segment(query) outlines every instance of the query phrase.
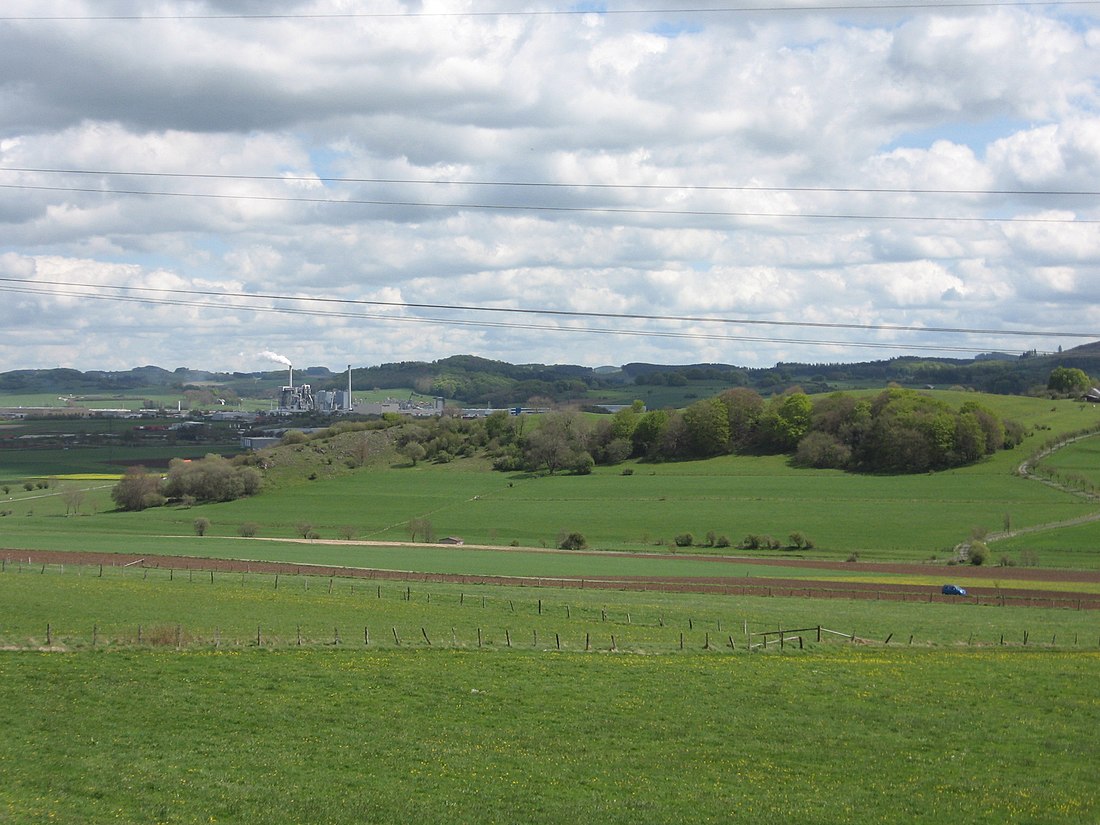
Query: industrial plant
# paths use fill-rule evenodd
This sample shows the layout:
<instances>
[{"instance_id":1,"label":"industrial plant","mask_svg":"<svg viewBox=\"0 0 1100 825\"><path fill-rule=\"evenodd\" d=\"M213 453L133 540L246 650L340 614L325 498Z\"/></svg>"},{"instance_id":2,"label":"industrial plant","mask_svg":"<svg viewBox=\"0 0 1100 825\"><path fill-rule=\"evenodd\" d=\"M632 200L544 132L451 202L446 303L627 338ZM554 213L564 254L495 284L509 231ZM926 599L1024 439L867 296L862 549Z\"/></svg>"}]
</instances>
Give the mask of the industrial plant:
<instances>
[{"instance_id":1,"label":"industrial plant","mask_svg":"<svg viewBox=\"0 0 1100 825\"><path fill-rule=\"evenodd\" d=\"M320 390L314 393L310 384L294 384L293 366L287 361L288 373L288 383L279 389L277 406L273 413L280 415L287 415L305 412L337 413L354 411L351 382L351 364L347 367L348 379L347 390Z\"/></svg>"}]
</instances>

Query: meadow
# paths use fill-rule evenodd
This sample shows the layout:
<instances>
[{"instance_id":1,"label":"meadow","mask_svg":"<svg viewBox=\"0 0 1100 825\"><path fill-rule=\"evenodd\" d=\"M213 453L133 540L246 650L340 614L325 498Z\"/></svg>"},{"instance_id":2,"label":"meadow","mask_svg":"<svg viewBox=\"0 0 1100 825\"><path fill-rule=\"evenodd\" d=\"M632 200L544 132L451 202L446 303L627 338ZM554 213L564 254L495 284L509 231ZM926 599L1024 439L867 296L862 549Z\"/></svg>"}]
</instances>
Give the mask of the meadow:
<instances>
[{"instance_id":1,"label":"meadow","mask_svg":"<svg viewBox=\"0 0 1100 825\"><path fill-rule=\"evenodd\" d=\"M1092 767L1100 754L1090 731L1100 720L1093 687L1100 662L1100 625L1089 611L588 591L362 580L132 568L7 565L0 572L0 704L6 710L1 749L0 818L6 821L286 822L558 822L568 819L614 822L871 822L1090 822L1100 803ZM806 645L748 649L766 630L820 624L856 632L860 642L803 632Z\"/></svg>"},{"instance_id":2,"label":"meadow","mask_svg":"<svg viewBox=\"0 0 1100 825\"><path fill-rule=\"evenodd\" d=\"M1100 817L1100 792L1096 785L1100 619L1096 611L946 603L801 599L460 584L135 566L28 565L8 550L0 567L0 699L6 733L0 740L0 821L23 822L545 822L857 822L1080 823ZM1008 398L1036 432L1024 446L972 467L936 475L872 477L793 469L781 458L740 456L677 464L632 463L581 477L493 474L477 459L411 468L398 461L309 481L305 464L253 500L125 513L112 511L109 479L65 474L102 470L102 455L17 464L0 452L0 478L14 482L0 504L3 547L135 553L154 566L160 553L409 570L530 576L727 575L876 579L857 563L832 571L710 561L671 553L675 534L803 533L816 542L810 558L940 560L973 531L1044 525L1094 514L1093 502L1012 474L1015 466L1051 433L1083 427L1094 409ZM1044 530L995 543L1011 553L1036 552L1043 566L1098 567L1095 525ZM513 552L506 544L554 547L562 530L581 530L596 549L647 551L646 556ZM437 535L455 534L499 549L404 547L411 518L430 519ZM390 546L291 542L304 523L327 540L349 532ZM940 581L946 570L931 563L928 576L905 579L918 588ZM49 487L26 490L15 480L52 477ZM237 536L247 522L256 523L261 541ZM194 534L198 518L211 522L207 536Z\"/></svg>"}]
</instances>

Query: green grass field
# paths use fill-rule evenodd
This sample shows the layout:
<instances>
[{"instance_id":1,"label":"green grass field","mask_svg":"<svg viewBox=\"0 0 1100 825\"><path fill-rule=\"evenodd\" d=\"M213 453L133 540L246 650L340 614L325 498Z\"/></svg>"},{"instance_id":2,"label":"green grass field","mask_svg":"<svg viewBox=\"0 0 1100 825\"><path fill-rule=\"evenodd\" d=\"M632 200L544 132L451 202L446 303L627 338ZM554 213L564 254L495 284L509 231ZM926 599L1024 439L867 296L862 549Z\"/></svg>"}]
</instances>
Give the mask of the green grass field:
<instances>
[{"instance_id":1,"label":"green grass field","mask_svg":"<svg viewBox=\"0 0 1100 825\"><path fill-rule=\"evenodd\" d=\"M0 776L0 822L546 822L1083 823L1100 819L1097 678L1100 674L1100 615L1086 611L944 603L799 599L478 585L133 567L26 565L10 552L0 568ZM716 562L666 556L677 533L807 535L818 544L811 557L918 560L945 553L974 530L1045 525L1094 513L1096 504L1014 475L1013 468L1052 433L1087 427L1096 409L1032 399L1003 399L1002 413L1042 428L1020 449L956 472L922 476L869 477L791 469L781 458L730 457L708 461L602 469L585 478L493 474L478 461L342 472L308 482L304 463L259 497L230 503L129 513L112 512L109 479L60 479L47 489L14 487L0 499L0 545L31 548L131 552L235 557L414 570L535 576L714 575ZM289 538L306 522L327 539L349 528L357 537L404 541L412 517L429 518L438 535L460 534L468 543L554 545L561 530L581 530L596 548L650 550L645 557L244 540L236 536L242 522L255 522L263 538ZM1035 552L1043 566L1100 567L1096 523L1032 533L994 543L994 553ZM27 451L19 464L0 452L0 480L100 471L103 453ZM860 638L802 632L803 646L750 650L766 631L820 626ZM782 575L873 579L855 564L836 572L782 567ZM767 576L771 568L722 562L722 573ZM209 535L195 536L194 519L210 519ZM1086 467L1090 459L1067 451L1063 460Z\"/></svg>"},{"instance_id":2,"label":"green grass field","mask_svg":"<svg viewBox=\"0 0 1100 825\"><path fill-rule=\"evenodd\" d=\"M1090 612L945 604L825 601L386 582L303 576L196 574L181 570L7 565L0 575L0 702L5 711L5 736L0 738L0 820L15 822L394 822L410 818L434 822L684 822L862 822L1075 823L1093 820L1100 802L1092 768L1100 754L1090 732L1100 720L1094 687L1100 664L1100 625ZM854 632L872 643L807 639L805 648L749 652L745 633L820 624ZM54 652L38 652L49 622Z\"/></svg>"},{"instance_id":3,"label":"green grass field","mask_svg":"<svg viewBox=\"0 0 1100 825\"><path fill-rule=\"evenodd\" d=\"M982 606L967 602L943 603L832 599L804 599L482 585L355 578L218 572L166 568L28 565L11 558L0 570L0 646L36 647L45 643L48 624L53 644L76 650L91 648L94 636L100 648L136 643L140 624L147 642L159 633L161 643L177 644L176 627L183 645L211 646L216 638L225 646L252 646L259 628L264 646L296 646L300 634L306 644L330 644L337 633L347 646L364 647L366 627L372 648L395 646L394 627L404 647L476 647L480 628L485 647L529 649L583 650L586 636L593 648L608 649L614 633L618 649L651 653L680 651L680 633L687 649L699 650L709 641L716 650L745 651L749 635L785 628L823 627L880 643L948 646L1022 644L1025 632L1034 646L1056 644L1077 649L1100 649L1100 614L1085 610ZM816 647L816 634L803 634L806 646Z\"/></svg>"},{"instance_id":4,"label":"green grass field","mask_svg":"<svg viewBox=\"0 0 1100 825\"><path fill-rule=\"evenodd\" d=\"M214 544L213 538L235 536L243 523L255 524L262 538L294 537L305 524L322 538L354 537L387 541L408 540L407 523L413 518L430 520L436 536L456 535L473 544L555 547L565 532L580 531L594 549L671 552L676 536L690 532L700 544L709 532L736 545L748 534L771 535L783 543L796 530L814 542L813 558L844 559L856 552L864 560L943 560L971 534L1000 531L1007 522L1015 529L1044 527L1044 531L994 545L996 556L1033 552L1042 566L1098 567L1100 560L1087 529L1057 527L1058 523L1097 514L1097 503L1014 475L1015 467L1053 433L1083 428L1094 420L1096 409L1079 404L1026 398L981 396L980 400L1038 429L1023 446L972 466L933 475L874 476L792 468L784 457L729 456L703 461L659 464L631 463L624 467L599 468L587 477L492 473L481 459L459 460L447 465L387 466L352 472L338 462L326 466L323 448L301 448L266 492L252 499L188 508L158 508L139 513L116 513L105 490L90 490L76 517L63 518L73 508L63 495L25 495L16 481L0 508L10 514L2 524L10 547L197 553L161 536L189 536L196 517L210 520L204 552L210 555L239 554L239 545ZM122 456L123 448L0 452L0 479L101 471ZM1086 468L1098 448L1088 439L1050 458ZM182 447L140 447L147 458L164 457ZM941 393L957 404L971 394Z\"/></svg>"},{"instance_id":5,"label":"green grass field","mask_svg":"<svg viewBox=\"0 0 1100 825\"><path fill-rule=\"evenodd\" d=\"M853 822L1082 823L1098 816L1097 747L1090 732L1100 721L1094 689L1100 653L835 649L821 654L639 656L436 650L371 652L315 649L184 652L139 650L77 654L0 653L0 702L9 710L0 744L0 817L11 822L480 822Z\"/></svg>"}]
</instances>

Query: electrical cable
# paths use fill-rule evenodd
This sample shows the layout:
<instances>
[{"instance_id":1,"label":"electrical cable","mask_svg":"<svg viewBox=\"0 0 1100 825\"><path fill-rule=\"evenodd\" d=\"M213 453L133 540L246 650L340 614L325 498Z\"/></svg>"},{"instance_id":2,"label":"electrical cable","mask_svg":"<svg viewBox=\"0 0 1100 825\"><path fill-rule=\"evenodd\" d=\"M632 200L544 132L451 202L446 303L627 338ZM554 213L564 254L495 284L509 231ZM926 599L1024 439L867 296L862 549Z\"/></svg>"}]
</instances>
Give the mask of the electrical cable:
<instances>
[{"instance_id":1,"label":"electrical cable","mask_svg":"<svg viewBox=\"0 0 1100 825\"><path fill-rule=\"evenodd\" d=\"M849 3L816 5L802 4L776 5L637 9L577 9L517 10L449 12L423 11L383 12L307 12L263 13L108 15L0 15L0 22L74 22L78 21L121 22L212 20L331 20L366 19L489 18L519 17L523 18L596 16L601 17L642 15L752 14L798 12L843 12L866 11L872 12L1046 7L1061 6L1071 7L1096 5L1098 0L1026 0L961 2L950 0L946 2L908 2L893 4L871 3Z\"/></svg>"},{"instance_id":2,"label":"electrical cable","mask_svg":"<svg viewBox=\"0 0 1100 825\"><path fill-rule=\"evenodd\" d=\"M19 167L0 166L0 172L153 178L254 181L271 182L349 183L358 184L452 186L565 189L593 189L683 192L691 191L710 192L824 193L831 194L995 195L1000 196L1100 196L1100 190L956 189L934 188L734 185L585 183L577 182L515 181L489 181L481 180L330 177L324 176L223 174Z\"/></svg>"},{"instance_id":3,"label":"electrical cable","mask_svg":"<svg viewBox=\"0 0 1100 825\"><path fill-rule=\"evenodd\" d=\"M1085 225L1100 224L1100 219L1037 217L935 216L805 212L795 213L736 210L680 210L619 207L595 207L519 204L488 204L484 203L411 201L349 198L345 199L216 193L198 193L82 187L68 187L20 184L0 184L0 189L157 197L344 205L516 212L571 213L672 217L745 218L922 222L1048 224L1070 224Z\"/></svg>"}]
</instances>

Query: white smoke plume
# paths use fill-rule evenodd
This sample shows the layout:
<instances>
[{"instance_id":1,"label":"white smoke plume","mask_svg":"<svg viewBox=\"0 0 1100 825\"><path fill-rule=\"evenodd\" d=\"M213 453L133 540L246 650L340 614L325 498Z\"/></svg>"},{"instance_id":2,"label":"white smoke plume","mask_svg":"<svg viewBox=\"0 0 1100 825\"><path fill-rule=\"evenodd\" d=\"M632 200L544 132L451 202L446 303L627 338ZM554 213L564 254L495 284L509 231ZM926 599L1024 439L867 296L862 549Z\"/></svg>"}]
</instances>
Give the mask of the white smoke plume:
<instances>
[{"instance_id":1,"label":"white smoke plume","mask_svg":"<svg viewBox=\"0 0 1100 825\"><path fill-rule=\"evenodd\" d=\"M259 357L267 359L291 368L292 362L287 357L271 351L264 351L259 353Z\"/></svg>"}]
</instances>

